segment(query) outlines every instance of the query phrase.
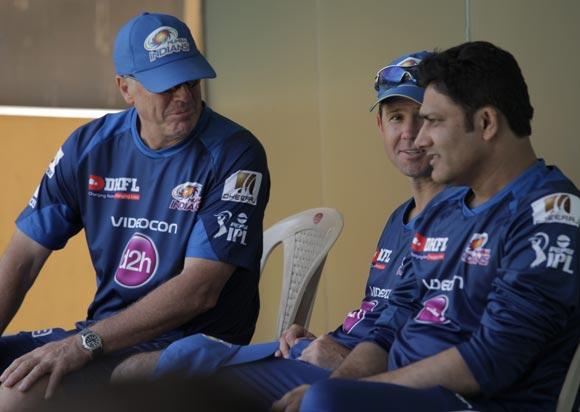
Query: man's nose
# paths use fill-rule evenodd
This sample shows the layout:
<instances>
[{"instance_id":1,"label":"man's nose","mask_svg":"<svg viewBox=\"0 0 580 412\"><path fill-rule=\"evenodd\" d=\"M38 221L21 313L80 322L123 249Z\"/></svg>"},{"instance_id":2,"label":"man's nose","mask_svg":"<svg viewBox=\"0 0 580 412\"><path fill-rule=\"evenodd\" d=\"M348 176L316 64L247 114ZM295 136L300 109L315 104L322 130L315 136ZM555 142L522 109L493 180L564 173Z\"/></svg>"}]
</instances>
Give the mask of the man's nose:
<instances>
[{"instance_id":1,"label":"man's nose","mask_svg":"<svg viewBox=\"0 0 580 412\"><path fill-rule=\"evenodd\" d=\"M418 119L413 119L405 124L401 137L401 138L415 141L417 137L422 124L422 121Z\"/></svg>"},{"instance_id":2,"label":"man's nose","mask_svg":"<svg viewBox=\"0 0 580 412\"><path fill-rule=\"evenodd\" d=\"M423 123L418 132L415 141L415 145L419 148L424 148L431 145L431 140L428 135L428 133L425 126L425 123Z\"/></svg>"}]
</instances>

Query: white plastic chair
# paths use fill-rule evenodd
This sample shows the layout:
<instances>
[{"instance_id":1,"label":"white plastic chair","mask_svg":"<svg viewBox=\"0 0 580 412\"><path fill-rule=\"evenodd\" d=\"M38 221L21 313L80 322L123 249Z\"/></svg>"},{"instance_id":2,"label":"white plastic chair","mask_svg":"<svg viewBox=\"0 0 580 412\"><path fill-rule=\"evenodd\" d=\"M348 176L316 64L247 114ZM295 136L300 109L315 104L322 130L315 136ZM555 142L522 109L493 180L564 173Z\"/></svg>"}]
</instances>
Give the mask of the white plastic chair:
<instances>
[{"instance_id":1,"label":"white plastic chair","mask_svg":"<svg viewBox=\"0 0 580 412\"><path fill-rule=\"evenodd\" d=\"M562 388L559 397L556 412L571 412L580 387L580 343L577 348L574 356L570 365Z\"/></svg>"},{"instance_id":2,"label":"white plastic chair","mask_svg":"<svg viewBox=\"0 0 580 412\"><path fill-rule=\"evenodd\" d=\"M272 250L279 244L283 244L284 254L284 268L282 290L276 329L276 337L280 336L282 332L295 322L307 328L309 323L315 295L320 277L328 252L339 236L343 226L343 218L337 210L329 208L314 208L299 213L279 221L264 232L263 247L263 253L260 266L262 271Z\"/></svg>"}]
</instances>

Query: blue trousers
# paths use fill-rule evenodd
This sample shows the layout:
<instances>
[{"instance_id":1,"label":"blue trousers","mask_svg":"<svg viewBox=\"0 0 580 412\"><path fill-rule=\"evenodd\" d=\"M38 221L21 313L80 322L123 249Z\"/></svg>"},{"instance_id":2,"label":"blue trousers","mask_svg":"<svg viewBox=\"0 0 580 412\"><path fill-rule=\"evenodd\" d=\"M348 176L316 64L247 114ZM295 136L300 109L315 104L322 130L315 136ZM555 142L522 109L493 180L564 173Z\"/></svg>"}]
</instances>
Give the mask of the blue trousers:
<instances>
[{"instance_id":1,"label":"blue trousers","mask_svg":"<svg viewBox=\"0 0 580 412\"><path fill-rule=\"evenodd\" d=\"M494 412L507 412L507 410L496 404L484 401L467 400L455 393L441 387L419 390L391 384L338 379L328 379L314 384L306 393L303 399L300 412L343 412L372 410L384 412L402 412L425 411L434 412L467 411Z\"/></svg>"},{"instance_id":2,"label":"blue trousers","mask_svg":"<svg viewBox=\"0 0 580 412\"><path fill-rule=\"evenodd\" d=\"M293 389L303 384L311 384L318 381L326 379L330 376L330 371L298 360L271 357L257 361L223 368L216 374L220 377L243 386L257 397L263 404L263 406L269 409L273 403Z\"/></svg>"}]
</instances>

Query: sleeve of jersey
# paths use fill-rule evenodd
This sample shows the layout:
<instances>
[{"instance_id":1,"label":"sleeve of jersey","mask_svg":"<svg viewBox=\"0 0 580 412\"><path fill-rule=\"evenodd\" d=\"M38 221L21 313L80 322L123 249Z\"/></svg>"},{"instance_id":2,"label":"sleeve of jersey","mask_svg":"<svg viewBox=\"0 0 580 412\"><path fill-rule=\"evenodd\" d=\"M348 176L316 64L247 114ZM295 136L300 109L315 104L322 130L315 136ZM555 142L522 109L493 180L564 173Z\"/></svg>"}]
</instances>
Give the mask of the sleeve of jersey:
<instances>
[{"instance_id":1,"label":"sleeve of jersey","mask_svg":"<svg viewBox=\"0 0 580 412\"><path fill-rule=\"evenodd\" d=\"M76 139L74 133L57 152L54 158L50 163L39 185L32 196L27 206L21 213L16 221L17 227L26 235L48 249L55 250L63 248L70 237L74 236L82 228L81 219L78 212L78 205L75 194L75 143Z\"/></svg>"},{"instance_id":2,"label":"sleeve of jersey","mask_svg":"<svg viewBox=\"0 0 580 412\"><path fill-rule=\"evenodd\" d=\"M503 247L503 256L499 256L499 272L493 283L479 328L468 341L458 346L459 351L479 384L483 393L490 396L507 388L523 375L548 342L563 331L580 298L576 249L579 242L578 217L575 224L563 223L536 215L529 205L507 230Z\"/></svg>"},{"instance_id":3,"label":"sleeve of jersey","mask_svg":"<svg viewBox=\"0 0 580 412\"><path fill-rule=\"evenodd\" d=\"M419 289L415 278L411 270L407 270L405 275L396 285L393 289L389 297L389 304L383 311L375 322L374 326L365 340L375 343L387 351L389 351L397 333L403 326L412 314L416 312L419 308Z\"/></svg>"},{"instance_id":4,"label":"sleeve of jersey","mask_svg":"<svg viewBox=\"0 0 580 412\"><path fill-rule=\"evenodd\" d=\"M269 195L270 181L265 152L262 147L252 135L244 131L232 137L221 150L223 154L216 157L214 180L209 188L205 193L195 226L189 239L186 256L220 261L257 271L262 251L263 218Z\"/></svg>"}]
</instances>

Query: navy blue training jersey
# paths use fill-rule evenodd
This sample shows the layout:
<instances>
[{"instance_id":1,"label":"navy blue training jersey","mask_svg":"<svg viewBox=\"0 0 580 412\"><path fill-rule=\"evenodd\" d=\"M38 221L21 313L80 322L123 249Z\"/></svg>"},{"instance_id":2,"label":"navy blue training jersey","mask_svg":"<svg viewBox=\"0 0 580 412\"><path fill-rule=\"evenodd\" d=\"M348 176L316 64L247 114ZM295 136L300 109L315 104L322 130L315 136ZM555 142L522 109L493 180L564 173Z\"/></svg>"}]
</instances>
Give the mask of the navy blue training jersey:
<instances>
[{"instance_id":1,"label":"navy blue training jersey","mask_svg":"<svg viewBox=\"0 0 580 412\"><path fill-rule=\"evenodd\" d=\"M163 150L152 150L143 143L137 129L138 114L134 109L108 115L93 121L75 131L58 151L28 205L17 219L17 227L33 240L52 250L63 248L69 238L84 229L97 280L97 292L88 310L87 322L80 322L79 327L107 317L123 309L181 272L185 258L192 257L224 262L237 266L236 270L226 284L215 307L193 319L178 329L164 336L164 340L172 340L192 332L203 332L235 343L247 343L252 335L259 307L258 289L259 265L262 249L262 221L269 194L270 185L265 152L256 138L244 128L204 107L198 123L188 138L176 145Z\"/></svg>"},{"instance_id":2,"label":"navy blue training jersey","mask_svg":"<svg viewBox=\"0 0 580 412\"><path fill-rule=\"evenodd\" d=\"M470 210L464 198L442 202L425 212L417 225L411 248L412 271L419 289L420 306L401 330L390 350L389 369L398 368L456 346L481 388L482 396L511 410L553 410L569 363L579 340L580 328L580 293L577 249L580 238L580 201L578 189L557 169L538 162L482 205Z\"/></svg>"},{"instance_id":3,"label":"navy blue training jersey","mask_svg":"<svg viewBox=\"0 0 580 412\"><path fill-rule=\"evenodd\" d=\"M413 230L416 218L407 222L409 213L414 207L414 200L410 199L395 210L388 220L381 235L371 263L364 297L359 308L348 313L343 322L335 331L330 334L336 341L351 349L370 335L375 334L386 346L393 340L381 329L375 331L375 323L382 313L388 306L390 294L397 288L410 265L409 248L414 232ZM464 190L454 189L447 189L435 196L430 203L428 207L451 197L457 196Z\"/></svg>"}]
</instances>

